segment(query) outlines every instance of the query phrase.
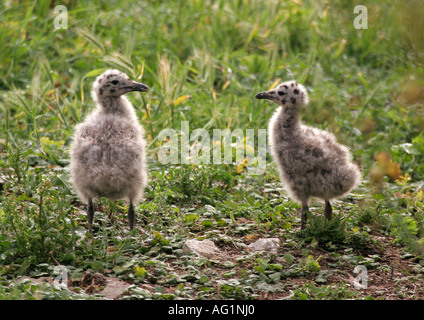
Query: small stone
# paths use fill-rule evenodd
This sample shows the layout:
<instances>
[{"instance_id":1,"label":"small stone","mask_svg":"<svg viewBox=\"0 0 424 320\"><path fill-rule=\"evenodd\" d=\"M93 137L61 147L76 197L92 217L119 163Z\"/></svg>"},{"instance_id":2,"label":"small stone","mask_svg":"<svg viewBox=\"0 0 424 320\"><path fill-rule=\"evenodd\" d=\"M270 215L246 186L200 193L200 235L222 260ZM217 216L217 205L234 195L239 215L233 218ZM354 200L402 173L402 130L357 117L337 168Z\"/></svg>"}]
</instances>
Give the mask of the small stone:
<instances>
[{"instance_id":1,"label":"small stone","mask_svg":"<svg viewBox=\"0 0 424 320\"><path fill-rule=\"evenodd\" d=\"M197 240L188 240L184 243L183 247L183 251L186 252L192 252L204 257L210 259L216 258L219 254L219 248L215 246L215 244L210 240L205 240L201 241Z\"/></svg>"},{"instance_id":2,"label":"small stone","mask_svg":"<svg viewBox=\"0 0 424 320\"><path fill-rule=\"evenodd\" d=\"M112 300L120 298L124 291L131 285L117 278L108 278L107 277L106 282L104 289L98 292L98 294L103 295L104 295L106 299L108 299Z\"/></svg>"},{"instance_id":3,"label":"small stone","mask_svg":"<svg viewBox=\"0 0 424 320\"><path fill-rule=\"evenodd\" d=\"M253 243L252 243L248 246L251 250L256 251L268 251L272 253L276 253L280 245L280 240L277 238L262 238L264 239L259 239Z\"/></svg>"}]
</instances>

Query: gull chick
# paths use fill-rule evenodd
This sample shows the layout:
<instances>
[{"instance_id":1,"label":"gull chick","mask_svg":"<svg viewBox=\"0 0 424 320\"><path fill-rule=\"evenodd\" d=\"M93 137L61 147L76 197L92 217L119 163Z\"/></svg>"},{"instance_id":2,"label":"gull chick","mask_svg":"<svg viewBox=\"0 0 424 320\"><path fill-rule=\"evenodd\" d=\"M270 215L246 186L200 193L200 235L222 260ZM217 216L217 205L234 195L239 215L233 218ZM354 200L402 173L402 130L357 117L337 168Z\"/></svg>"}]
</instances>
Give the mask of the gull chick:
<instances>
[{"instance_id":1,"label":"gull chick","mask_svg":"<svg viewBox=\"0 0 424 320\"><path fill-rule=\"evenodd\" d=\"M268 134L271 154L278 167L281 181L290 197L302 204L301 230L306 227L307 220L308 204L311 197L316 197L325 201L325 207L324 214L327 219L331 220L332 212L330 200L340 197L346 194L360 182L361 173L357 165L353 163L350 151L347 147L336 142L336 138L332 133L301 124L299 114L300 110L308 104L308 95L304 86L294 81L288 81L280 84L274 89L256 94L256 99L268 99L280 106L269 121Z\"/></svg>"},{"instance_id":2,"label":"gull chick","mask_svg":"<svg viewBox=\"0 0 424 320\"><path fill-rule=\"evenodd\" d=\"M110 68L102 74L93 82L92 97L96 104L95 110L86 117L84 121L76 126L71 147L70 175L71 181L81 199L88 202L87 217L90 233L92 233L92 227L94 211L93 199L104 197L114 200L125 198L129 200L128 218L130 230L133 229L135 212L133 203L137 201L143 196L143 192L147 182L146 157L146 143L143 137L143 129L139 122L131 102L123 95L132 91L149 92L147 85L133 81L124 73Z\"/></svg>"}]
</instances>

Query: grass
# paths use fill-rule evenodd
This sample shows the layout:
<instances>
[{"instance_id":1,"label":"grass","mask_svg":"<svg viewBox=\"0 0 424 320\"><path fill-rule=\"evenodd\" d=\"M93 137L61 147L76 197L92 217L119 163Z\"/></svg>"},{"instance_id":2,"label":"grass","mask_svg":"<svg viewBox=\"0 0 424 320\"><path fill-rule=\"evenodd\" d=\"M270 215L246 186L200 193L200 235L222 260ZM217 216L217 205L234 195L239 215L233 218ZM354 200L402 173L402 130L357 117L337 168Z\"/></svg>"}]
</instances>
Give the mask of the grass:
<instances>
[{"instance_id":1,"label":"grass","mask_svg":"<svg viewBox=\"0 0 424 320\"><path fill-rule=\"evenodd\" d=\"M101 299L96 293L86 294L81 278L85 271L123 280L130 284L122 299L281 299L423 298L422 286L410 292L401 276L391 272L396 266L384 253L389 251L395 255L412 282L422 279L424 222L423 197L424 164L423 59L422 18L424 11L421 1L387 3L375 0L362 2L368 9L368 30L356 30L353 26L354 1L257 1L251 0L211 1L131 1L119 4L113 1L94 2L69 0L63 3L68 9L68 29L53 28L55 16L51 1L11 1L1 4L0 101L0 299ZM321 218L322 204L313 201L307 232L299 232L300 218L299 205L289 200L280 185L276 168L268 154L265 174L251 175L244 160L227 164L160 164L157 155L163 143L157 136L164 129L172 129L181 137L181 121L189 121L190 131L204 127L213 138L213 129L265 130L275 107L254 99L255 94L281 81L293 78L305 84L310 92L310 104L303 114L304 123L333 131L339 140L351 147L355 159L363 168L363 183L348 196L335 203L335 219L330 223ZM99 200L95 215L96 237L86 235L85 205L77 197L68 179L69 147L74 126L93 108L90 92L93 78L109 67L117 68L148 85L152 90L146 95L128 94L146 131L150 178L144 201L136 206L136 230L129 232L126 223L127 203ZM371 283L369 291L358 291L337 275L351 272L358 263L365 264L392 296L381 294ZM185 253L182 249L185 239L211 239L227 254L224 260L210 260ZM72 290L65 290L50 283L41 285L17 281L21 276L55 278L54 267L59 264L68 267ZM261 237L278 237L282 244L277 254L249 252L246 245Z\"/></svg>"}]
</instances>

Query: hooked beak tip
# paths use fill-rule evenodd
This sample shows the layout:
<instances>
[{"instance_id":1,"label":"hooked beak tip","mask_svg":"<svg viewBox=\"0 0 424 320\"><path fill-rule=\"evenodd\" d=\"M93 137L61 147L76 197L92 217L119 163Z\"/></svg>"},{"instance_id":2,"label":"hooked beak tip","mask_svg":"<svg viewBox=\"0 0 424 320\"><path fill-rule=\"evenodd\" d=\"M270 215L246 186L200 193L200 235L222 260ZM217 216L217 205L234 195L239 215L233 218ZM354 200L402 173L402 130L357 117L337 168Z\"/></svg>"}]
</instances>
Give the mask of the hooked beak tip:
<instances>
[{"instance_id":1,"label":"hooked beak tip","mask_svg":"<svg viewBox=\"0 0 424 320\"><path fill-rule=\"evenodd\" d=\"M258 92L260 93L256 94L255 98L258 99L267 99L269 98L269 94L268 96L267 92Z\"/></svg>"},{"instance_id":2,"label":"hooked beak tip","mask_svg":"<svg viewBox=\"0 0 424 320\"><path fill-rule=\"evenodd\" d=\"M134 82L134 91L147 92L149 91L149 88L145 85L142 83Z\"/></svg>"}]
</instances>

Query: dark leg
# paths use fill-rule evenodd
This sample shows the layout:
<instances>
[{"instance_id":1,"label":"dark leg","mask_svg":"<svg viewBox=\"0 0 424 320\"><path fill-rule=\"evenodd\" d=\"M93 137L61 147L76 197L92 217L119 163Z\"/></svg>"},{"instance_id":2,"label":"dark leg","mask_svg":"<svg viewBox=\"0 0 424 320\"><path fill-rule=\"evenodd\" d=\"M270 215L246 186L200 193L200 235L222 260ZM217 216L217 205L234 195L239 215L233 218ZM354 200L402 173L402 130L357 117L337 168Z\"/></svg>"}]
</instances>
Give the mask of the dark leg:
<instances>
[{"instance_id":1,"label":"dark leg","mask_svg":"<svg viewBox=\"0 0 424 320\"><path fill-rule=\"evenodd\" d=\"M87 219L89 227L89 231L92 235L93 233L92 228L94 213L94 208L93 204L92 199L88 199L87 215Z\"/></svg>"},{"instance_id":2,"label":"dark leg","mask_svg":"<svg viewBox=\"0 0 424 320\"><path fill-rule=\"evenodd\" d=\"M309 212L309 208L307 204L303 202L301 212L302 213L301 220L301 230L304 230L306 228L307 218L307 212Z\"/></svg>"},{"instance_id":3,"label":"dark leg","mask_svg":"<svg viewBox=\"0 0 424 320\"><path fill-rule=\"evenodd\" d=\"M327 199L325 202L326 207L325 205L325 208L324 213L325 217L329 220L331 220L332 216L332 208L330 203Z\"/></svg>"},{"instance_id":4,"label":"dark leg","mask_svg":"<svg viewBox=\"0 0 424 320\"><path fill-rule=\"evenodd\" d=\"M128 211L129 227L131 231L133 229L135 216L134 207L132 201L131 199Z\"/></svg>"}]
</instances>

